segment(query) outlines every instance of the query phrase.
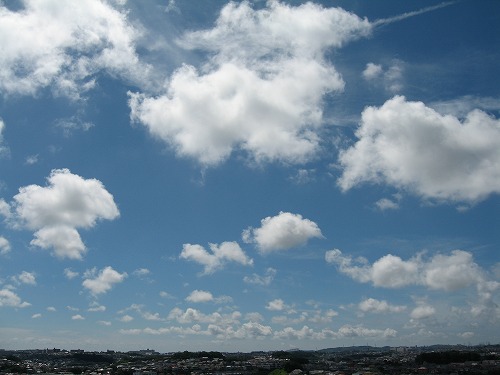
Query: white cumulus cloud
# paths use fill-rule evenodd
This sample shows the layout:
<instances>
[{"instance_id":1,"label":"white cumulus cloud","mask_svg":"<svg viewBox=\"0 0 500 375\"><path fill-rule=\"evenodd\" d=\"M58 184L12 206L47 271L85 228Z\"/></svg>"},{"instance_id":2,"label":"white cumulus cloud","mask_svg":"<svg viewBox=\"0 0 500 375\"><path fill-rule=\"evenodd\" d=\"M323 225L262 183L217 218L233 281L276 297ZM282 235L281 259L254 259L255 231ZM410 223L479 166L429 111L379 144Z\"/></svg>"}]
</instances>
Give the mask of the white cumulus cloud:
<instances>
[{"instance_id":1,"label":"white cumulus cloud","mask_svg":"<svg viewBox=\"0 0 500 375\"><path fill-rule=\"evenodd\" d=\"M206 166L214 166L224 161L236 150L243 151L256 162L270 161L301 163L310 160L319 149L323 110L322 100L326 93L343 91L344 82L332 64L323 57L327 49L340 47L354 39L368 35L372 29L369 22L339 8L326 8L309 2L295 7L274 0L261 10L253 10L248 2L230 3L223 8L213 28L185 34L179 41L180 47L208 51L212 55L199 71L195 66L185 65L174 72L164 95L152 97L137 93L130 93L131 119L144 125L152 135L169 145L179 156L192 158Z\"/></svg>"},{"instance_id":2,"label":"white cumulus cloud","mask_svg":"<svg viewBox=\"0 0 500 375\"><path fill-rule=\"evenodd\" d=\"M204 274L210 274L224 267L229 262L234 262L242 265L251 266L253 265L253 260L247 256L237 242L224 242L220 245L214 244L209 244L211 252L207 251L203 246L195 244L184 244L179 258L196 262L204 266Z\"/></svg>"},{"instance_id":3,"label":"white cumulus cloud","mask_svg":"<svg viewBox=\"0 0 500 375\"><path fill-rule=\"evenodd\" d=\"M420 102L410 102L400 95L385 102L381 107L369 107L363 110L361 124L356 133L358 140L353 146L341 152L339 158L343 172L337 183L344 192L364 182L385 184L412 192L424 198L445 201L474 203L484 199L491 194L500 193L500 121L479 110L474 110L468 113L463 121L451 115L442 115Z\"/></svg>"},{"instance_id":4,"label":"white cumulus cloud","mask_svg":"<svg viewBox=\"0 0 500 375\"><path fill-rule=\"evenodd\" d=\"M378 64L376 64L369 62L371 63L367 63L366 67L362 74L363 76L366 80L370 80L374 79L378 77L382 74L383 70L382 66Z\"/></svg>"},{"instance_id":5,"label":"white cumulus cloud","mask_svg":"<svg viewBox=\"0 0 500 375\"><path fill-rule=\"evenodd\" d=\"M289 308L289 306L285 304L285 302L281 299L275 299L273 300L268 302L268 303L265 308L271 311L282 311Z\"/></svg>"},{"instance_id":6,"label":"white cumulus cloud","mask_svg":"<svg viewBox=\"0 0 500 375\"><path fill-rule=\"evenodd\" d=\"M424 259L422 255L418 255L408 260L404 260L397 256L390 254L385 255L370 265L366 259L353 259L349 255L345 255L338 249L326 251L325 259L328 263L335 264L341 272L360 282L370 282L375 286L391 288L398 288L413 285L421 285L431 289L449 291L455 291L473 285L480 291L483 286L488 284L485 272L474 261L471 253L461 250L453 250L449 255L443 254L437 254L429 259Z\"/></svg>"},{"instance_id":7,"label":"white cumulus cloud","mask_svg":"<svg viewBox=\"0 0 500 375\"><path fill-rule=\"evenodd\" d=\"M10 243L5 237L1 236L0 236L0 255L5 255L11 251L11 247Z\"/></svg>"},{"instance_id":8,"label":"white cumulus cloud","mask_svg":"<svg viewBox=\"0 0 500 375\"><path fill-rule=\"evenodd\" d=\"M266 286L270 285L274 278L277 272L276 269L270 267L266 270L265 275L259 275L254 273L252 276L245 276L243 280L245 283Z\"/></svg>"},{"instance_id":9,"label":"white cumulus cloud","mask_svg":"<svg viewBox=\"0 0 500 375\"><path fill-rule=\"evenodd\" d=\"M8 289L4 288L5 289L0 289L0 307L9 307L22 308L30 306L31 304L25 301L22 301L20 297L17 294L12 291Z\"/></svg>"},{"instance_id":10,"label":"white cumulus cloud","mask_svg":"<svg viewBox=\"0 0 500 375\"><path fill-rule=\"evenodd\" d=\"M31 272L23 271L20 274L12 278L18 283L30 285L36 285L36 277L35 273Z\"/></svg>"},{"instance_id":11,"label":"white cumulus cloud","mask_svg":"<svg viewBox=\"0 0 500 375\"><path fill-rule=\"evenodd\" d=\"M200 290L193 290L187 298L186 296L186 301L191 302L197 303L204 302L209 302L213 300L214 298L211 292Z\"/></svg>"},{"instance_id":12,"label":"white cumulus cloud","mask_svg":"<svg viewBox=\"0 0 500 375\"><path fill-rule=\"evenodd\" d=\"M379 300L372 298L367 298L359 303L358 307L362 312L385 313L395 313L404 311L406 308L406 306L390 305L387 301L383 300Z\"/></svg>"},{"instance_id":13,"label":"white cumulus cloud","mask_svg":"<svg viewBox=\"0 0 500 375\"><path fill-rule=\"evenodd\" d=\"M95 269L90 272L87 276L87 278L83 281L82 285L90 291L94 295L102 294L107 292L116 284L123 282L126 277L127 277L127 273L120 273L115 271L112 267L108 266L103 269L95 276L96 271Z\"/></svg>"},{"instance_id":14,"label":"white cumulus cloud","mask_svg":"<svg viewBox=\"0 0 500 375\"><path fill-rule=\"evenodd\" d=\"M429 305L427 305L423 304L418 306L413 309L410 315L412 319L417 319L417 320L421 319L425 319L433 316L436 312L435 308Z\"/></svg>"},{"instance_id":15,"label":"white cumulus cloud","mask_svg":"<svg viewBox=\"0 0 500 375\"><path fill-rule=\"evenodd\" d=\"M79 276L79 273L71 270L70 268L65 268L64 270L64 274L66 278L70 280L75 278Z\"/></svg>"},{"instance_id":16,"label":"white cumulus cloud","mask_svg":"<svg viewBox=\"0 0 500 375\"><path fill-rule=\"evenodd\" d=\"M281 212L273 217L267 217L261 220L261 228L254 228L250 227L243 232L243 240L248 243L256 243L258 248L261 253L266 253L275 251L284 250L303 245L311 238L323 238L321 231L316 223L308 219L304 219L301 215L287 212Z\"/></svg>"},{"instance_id":17,"label":"white cumulus cloud","mask_svg":"<svg viewBox=\"0 0 500 375\"><path fill-rule=\"evenodd\" d=\"M100 181L95 179L85 179L71 172L67 169L54 169L47 180L49 186L32 185L21 187L12 204L14 211L11 221L14 226L27 228L35 231L31 244L46 249L52 249L55 256L60 258L81 259L86 250L77 228L82 228L86 229L94 227L98 221L103 219L112 220L119 216L119 212L112 195L108 192Z\"/></svg>"},{"instance_id":18,"label":"white cumulus cloud","mask_svg":"<svg viewBox=\"0 0 500 375\"><path fill-rule=\"evenodd\" d=\"M39 89L51 86L56 95L63 95L79 99L80 94L94 87L96 74L103 70L113 75L117 75L137 83L145 77L148 67L140 62L135 51L135 41L139 36L139 32L127 20L126 14L115 9L107 2L96 0L72 0L68 1L46 0L22 0L20 10L11 10L0 3L0 48L3 52L0 56L0 91L7 94L35 95Z\"/></svg>"},{"instance_id":19,"label":"white cumulus cloud","mask_svg":"<svg viewBox=\"0 0 500 375\"><path fill-rule=\"evenodd\" d=\"M4 155L9 153L9 149L8 147L4 145L3 132L5 128L5 124L1 117L0 119L0 157L4 156Z\"/></svg>"}]
</instances>

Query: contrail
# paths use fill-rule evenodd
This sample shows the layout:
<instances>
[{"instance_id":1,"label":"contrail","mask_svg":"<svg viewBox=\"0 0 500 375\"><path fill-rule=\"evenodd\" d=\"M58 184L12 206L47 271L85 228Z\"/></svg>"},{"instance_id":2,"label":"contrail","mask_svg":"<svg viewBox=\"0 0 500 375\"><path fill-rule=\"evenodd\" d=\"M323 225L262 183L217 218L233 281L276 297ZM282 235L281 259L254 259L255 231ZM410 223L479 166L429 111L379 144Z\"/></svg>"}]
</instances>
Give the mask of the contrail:
<instances>
[{"instance_id":1,"label":"contrail","mask_svg":"<svg viewBox=\"0 0 500 375\"><path fill-rule=\"evenodd\" d=\"M431 6L418 10L404 13L400 15L392 17L377 20L372 23L373 26L376 27L382 26L396 22L415 16L432 11L451 5L455 3L455 1L447 1L449 2L444 2L437 5Z\"/></svg>"}]
</instances>

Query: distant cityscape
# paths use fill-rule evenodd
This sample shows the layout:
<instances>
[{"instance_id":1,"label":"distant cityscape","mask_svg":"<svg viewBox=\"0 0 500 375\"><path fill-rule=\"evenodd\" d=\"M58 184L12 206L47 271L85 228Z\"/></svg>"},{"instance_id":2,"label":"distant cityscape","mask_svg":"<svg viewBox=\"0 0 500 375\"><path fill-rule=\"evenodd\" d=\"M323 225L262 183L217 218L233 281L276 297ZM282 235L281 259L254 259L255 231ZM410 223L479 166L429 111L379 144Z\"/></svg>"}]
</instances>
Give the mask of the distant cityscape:
<instances>
[{"instance_id":1,"label":"distant cityscape","mask_svg":"<svg viewBox=\"0 0 500 375\"><path fill-rule=\"evenodd\" d=\"M53 348L26 350L0 350L0 374L126 375L293 375L342 375L415 374L469 374L500 375L500 345L463 346L459 345L437 345L421 347L377 347L365 346L332 348L312 351L295 350L283 351L256 351L248 353L236 352L232 353L211 351L161 353L151 349L123 352L111 350L96 352L81 350L68 350Z\"/></svg>"}]
</instances>

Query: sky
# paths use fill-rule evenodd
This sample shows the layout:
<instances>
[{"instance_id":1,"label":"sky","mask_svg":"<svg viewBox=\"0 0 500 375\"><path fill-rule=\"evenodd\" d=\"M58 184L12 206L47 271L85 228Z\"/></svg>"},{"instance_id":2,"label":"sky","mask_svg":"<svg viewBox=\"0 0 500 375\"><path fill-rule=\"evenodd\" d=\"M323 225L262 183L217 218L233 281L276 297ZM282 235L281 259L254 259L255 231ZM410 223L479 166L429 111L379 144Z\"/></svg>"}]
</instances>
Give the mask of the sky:
<instances>
[{"instance_id":1,"label":"sky","mask_svg":"<svg viewBox=\"0 0 500 375\"><path fill-rule=\"evenodd\" d=\"M74 0L2 0L0 8L0 349L52 348L125 351L150 348L161 352L210 350L229 351L312 349L357 345L500 344L500 3L496 1L294 1Z\"/></svg>"}]
</instances>

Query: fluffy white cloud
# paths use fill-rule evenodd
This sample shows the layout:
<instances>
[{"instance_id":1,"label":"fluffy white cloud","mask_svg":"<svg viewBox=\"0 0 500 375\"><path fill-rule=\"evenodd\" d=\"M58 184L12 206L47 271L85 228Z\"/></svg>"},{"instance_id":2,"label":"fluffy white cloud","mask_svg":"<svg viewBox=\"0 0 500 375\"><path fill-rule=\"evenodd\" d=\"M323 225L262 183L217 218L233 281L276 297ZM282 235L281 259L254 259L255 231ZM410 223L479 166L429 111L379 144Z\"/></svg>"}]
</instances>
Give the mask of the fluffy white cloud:
<instances>
[{"instance_id":1,"label":"fluffy white cloud","mask_svg":"<svg viewBox=\"0 0 500 375\"><path fill-rule=\"evenodd\" d=\"M36 278L35 273L32 272L22 271L21 274L20 274L13 278L16 282L29 285L36 285Z\"/></svg>"},{"instance_id":2,"label":"fluffy white cloud","mask_svg":"<svg viewBox=\"0 0 500 375\"><path fill-rule=\"evenodd\" d=\"M435 308L429 305L420 305L415 308L412 311L410 315L412 319L417 319L417 320L421 319L425 319L430 317L434 315L436 312Z\"/></svg>"},{"instance_id":3,"label":"fluffy white cloud","mask_svg":"<svg viewBox=\"0 0 500 375\"><path fill-rule=\"evenodd\" d=\"M102 305L94 301L95 302L91 303L87 311L92 312L102 312L106 311L106 306Z\"/></svg>"},{"instance_id":4,"label":"fluffy white cloud","mask_svg":"<svg viewBox=\"0 0 500 375\"><path fill-rule=\"evenodd\" d=\"M243 240L248 243L256 243L260 252L264 253L281 250L284 250L303 245L311 238L323 238L321 231L316 223L308 219L304 219L301 215L287 212L280 212L277 216L271 217L267 217L261 220L261 227L255 229L250 227L243 232Z\"/></svg>"},{"instance_id":5,"label":"fluffy white cloud","mask_svg":"<svg viewBox=\"0 0 500 375\"><path fill-rule=\"evenodd\" d=\"M88 275L87 273L87 278L83 281L82 285L90 291L94 295L105 293L108 291L116 284L123 282L126 277L127 277L127 273L120 273L116 271L111 267L107 266L98 273L98 275L95 275L97 269L93 269Z\"/></svg>"},{"instance_id":6,"label":"fluffy white cloud","mask_svg":"<svg viewBox=\"0 0 500 375\"><path fill-rule=\"evenodd\" d=\"M380 76L382 74L383 70L382 66L377 64L376 64L369 62L371 63L367 63L365 70L362 73L363 77L367 80L371 80L376 78Z\"/></svg>"},{"instance_id":7,"label":"fluffy white cloud","mask_svg":"<svg viewBox=\"0 0 500 375\"><path fill-rule=\"evenodd\" d=\"M0 255L4 255L10 252L11 251L11 247L10 243L5 237L1 236L0 237Z\"/></svg>"},{"instance_id":8,"label":"fluffy white cloud","mask_svg":"<svg viewBox=\"0 0 500 375\"><path fill-rule=\"evenodd\" d=\"M461 250L453 250L449 255L441 254L434 255L430 260L424 260L421 254L408 260L404 260L397 256L389 254L382 257L370 265L365 258L353 260L350 256L346 256L338 249L326 251L325 260L329 263L335 264L341 272L360 282L371 282L375 286L391 288L398 288L411 285L422 285L431 289L453 291L467 287L475 284L478 290L487 283L485 273L474 261L471 253Z\"/></svg>"},{"instance_id":9,"label":"fluffy white cloud","mask_svg":"<svg viewBox=\"0 0 500 375\"><path fill-rule=\"evenodd\" d=\"M377 329L370 329L365 327L345 325L338 330L337 337L375 337L379 336L385 338L395 337L397 335L397 331L390 328L386 328L385 330Z\"/></svg>"},{"instance_id":10,"label":"fluffy white cloud","mask_svg":"<svg viewBox=\"0 0 500 375\"><path fill-rule=\"evenodd\" d=\"M213 28L184 35L179 42L183 48L207 50L212 56L199 72L195 67L186 65L174 72L164 96L148 97L142 94L130 94L131 119L143 124L151 134L171 146L179 156L194 158L203 165L214 166L228 158L234 150L243 150L255 161L280 161L290 163L300 163L309 160L319 149L319 132L322 125L322 100L325 93L343 91L344 83L338 72L323 56L327 48L339 48L349 41L369 34L371 27L369 22L339 8L325 8L309 2L296 7L273 1L265 9L253 10L248 2L230 3L223 8Z\"/></svg>"},{"instance_id":11,"label":"fluffy white cloud","mask_svg":"<svg viewBox=\"0 0 500 375\"><path fill-rule=\"evenodd\" d=\"M4 199L0 198L0 216L1 214L4 218L9 219L12 215L10 206Z\"/></svg>"},{"instance_id":12,"label":"fluffy white cloud","mask_svg":"<svg viewBox=\"0 0 500 375\"><path fill-rule=\"evenodd\" d=\"M210 274L224 267L227 262L234 262L242 265L253 266L253 260L247 256L237 242L224 242L220 245L214 244L209 244L211 252L210 254L205 248L200 245L194 244L184 244L183 249L180 255L180 258L196 262L204 266L204 274Z\"/></svg>"},{"instance_id":13,"label":"fluffy white cloud","mask_svg":"<svg viewBox=\"0 0 500 375\"><path fill-rule=\"evenodd\" d=\"M0 3L0 48L3 52L0 56L0 91L7 94L34 95L39 89L51 86L56 94L77 98L95 85L95 76L99 71L104 70L113 75L117 75L139 83L149 68L140 62L135 52L135 41L139 35L138 31L127 22L126 14L116 10L107 2L96 0L61 1L53 0L23 0L20 10L11 10Z\"/></svg>"},{"instance_id":14,"label":"fluffy white cloud","mask_svg":"<svg viewBox=\"0 0 500 375\"><path fill-rule=\"evenodd\" d=\"M443 289L449 291L453 291L464 288L472 284L476 284L482 280L482 272L479 266L473 260L472 254L464 251L454 250L450 256L439 254L433 257L430 262L426 265L423 277L426 285L433 289Z\"/></svg>"},{"instance_id":15,"label":"fluffy white cloud","mask_svg":"<svg viewBox=\"0 0 500 375\"><path fill-rule=\"evenodd\" d=\"M266 309L270 310L271 311L280 311L284 310L289 307L284 303L285 302L281 299L275 299L273 300L268 302L267 306L266 304Z\"/></svg>"},{"instance_id":16,"label":"fluffy white cloud","mask_svg":"<svg viewBox=\"0 0 500 375\"><path fill-rule=\"evenodd\" d=\"M145 268L141 268L133 271L133 275L138 277L142 277L150 275L150 270Z\"/></svg>"},{"instance_id":17,"label":"fluffy white cloud","mask_svg":"<svg viewBox=\"0 0 500 375\"><path fill-rule=\"evenodd\" d=\"M119 216L119 212L112 195L107 191L99 180L93 179L85 179L71 172L67 169L57 169L52 171L48 179L48 186L31 185L20 188L18 194L14 196L13 206L15 213L11 219L15 226L35 230L34 237L31 244L46 249L53 248L53 254L60 258L81 259L86 249L76 228L92 228L99 219L113 220Z\"/></svg>"},{"instance_id":18,"label":"fluffy white cloud","mask_svg":"<svg viewBox=\"0 0 500 375\"><path fill-rule=\"evenodd\" d=\"M408 102L403 96L397 96L385 102L380 108L368 107L362 113L361 127L355 132L358 140L355 145L340 153L339 160L344 170L338 181L340 188L345 191L363 182L383 183L413 192L424 198L448 201L461 201L472 203L485 199L488 195L500 192L500 121L479 110L469 112L463 122L451 115L442 115L420 102Z\"/></svg>"},{"instance_id":19,"label":"fluffy white cloud","mask_svg":"<svg viewBox=\"0 0 500 375\"><path fill-rule=\"evenodd\" d=\"M379 65L372 63L368 63L365 69L362 74L363 78L373 83L377 83L382 85L388 91L393 93L397 93L402 89L403 85L403 65L401 61L394 61L392 65L388 69L384 71L383 65Z\"/></svg>"},{"instance_id":20,"label":"fluffy white cloud","mask_svg":"<svg viewBox=\"0 0 500 375\"><path fill-rule=\"evenodd\" d=\"M0 289L0 307L9 307L22 308L30 306L31 304L25 301L23 302L19 296L11 290L7 289L3 288L5 289Z\"/></svg>"},{"instance_id":21,"label":"fluffy white cloud","mask_svg":"<svg viewBox=\"0 0 500 375\"><path fill-rule=\"evenodd\" d=\"M128 315L124 315L118 319L122 322L123 322L127 323L132 321L133 320L135 319L132 316Z\"/></svg>"},{"instance_id":22,"label":"fluffy white cloud","mask_svg":"<svg viewBox=\"0 0 500 375\"><path fill-rule=\"evenodd\" d=\"M400 202L402 198L401 194L397 193L393 194L393 198L391 199L387 198L383 198L375 202L375 207L381 211L390 210L395 210L399 209L400 205Z\"/></svg>"},{"instance_id":23,"label":"fluffy white cloud","mask_svg":"<svg viewBox=\"0 0 500 375\"><path fill-rule=\"evenodd\" d=\"M80 273L71 270L70 268L65 268L64 270L64 274L66 278L70 280L75 278L80 275L78 274Z\"/></svg>"},{"instance_id":24,"label":"fluffy white cloud","mask_svg":"<svg viewBox=\"0 0 500 375\"><path fill-rule=\"evenodd\" d=\"M73 320L85 320L85 317L81 316L83 315L77 314L75 315L74 315L70 318Z\"/></svg>"},{"instance_id":25,"label":"fluffy white cloud","mask_svg":"<svg viewBox=\"0 0 500 375\"><path fill-rule=\"evenodd\" d=\"M204 323L221 325L228 326L234 324L240 324L241 313L236 311L229 314L223 314L216 312L210 314L206 314L196 309L188 308L184 311L176 307L171 310L166 320L174 320L181 324Z\"/></svg>"},{"instance_id":26,"label":"fluffy white cloud","mask_svg":"<svg viewBox=\"0 0 500 375\"><path fill-rule=\"evenodd\" d=\"M204 302L209 302L213 300L214 298L211 292L200 290L193 290L187 298L186 296L186 301L191 302L197 303Z\"/></svg>"},{"instance_id":27,"label":"fluffy white cloud","mask_svg":"<svg viewBox=\"0 0 500 375\"><path fill-rule=\"evenodd\" d=\"M360 302L358 306L362 312L385 313L395 313L404 311L407 307L405 306L390 305L387 301L383 300L378 300L373 298L369 298Z\"/></svg>"},{"instance_id":28,"label":"fluffy white cloud","mask_svg":"<svg viewBox=\"0 0 500 375\"><path fill-rule=\"evenodd\" d=\"M0 157L4 155L9 152L9 148L4 145L3 132L5 128L5 124L3 120L0 117Z\"/></svg>"},{"instance_id":29,"label":"fluffy white cloud","mask_svg":"<svg viewBox=\"0 0 500 375\"><path fill-rule=\"evenodd\" d=\"M391 287L396 288L416 283L418 279L419 263L417 258L413 258L407 261L402 260L400 257L389 254L384 256L375 262L373 264L371 268L371 278L375 286Z\"/></svg>"},{"instance_id":30,"label":"fluffy white cloud","mask_svg":"<svg viewBox=\"0 0 500 375\"><path fill-rule=\"evenodd\" d=\"M270 285L274 278L277 272L276 269L270 267L266 271L265 275L263 276L254 273L252 276L245 276L243 280L246 283L259 285L266 286Z\"/></svg>"}]
</instances>

